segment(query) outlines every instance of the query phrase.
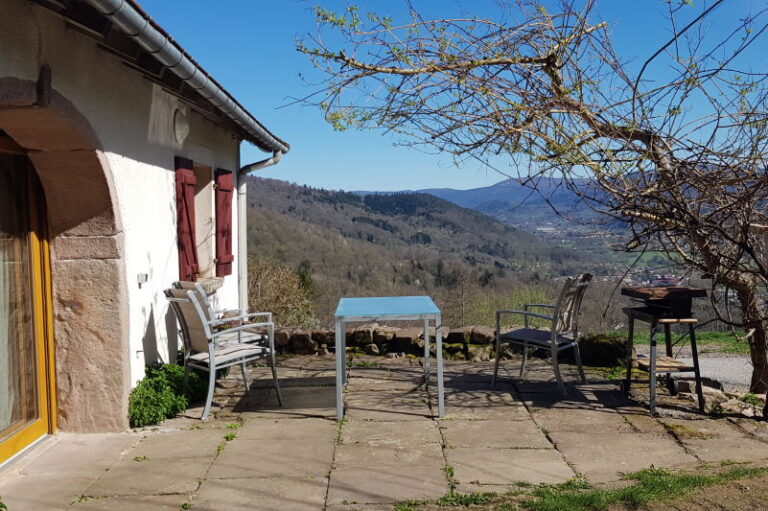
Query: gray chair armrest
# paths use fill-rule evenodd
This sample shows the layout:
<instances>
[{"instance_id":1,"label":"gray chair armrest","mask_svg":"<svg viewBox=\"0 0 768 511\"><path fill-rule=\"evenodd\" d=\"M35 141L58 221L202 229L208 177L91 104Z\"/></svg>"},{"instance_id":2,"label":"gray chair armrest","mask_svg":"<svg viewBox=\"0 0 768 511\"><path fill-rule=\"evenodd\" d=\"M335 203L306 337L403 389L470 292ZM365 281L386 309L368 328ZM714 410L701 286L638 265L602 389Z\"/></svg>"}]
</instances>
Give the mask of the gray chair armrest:
<instances>
[{"instance_id":1,"label":"gray chair armrest","mask_svg":"<svg viewBox=\"0 0 768 511\"><path fill-rule=\"evenodd\" d=\"M209 322L210 325L215 326L232 322L240 321L244 321L254 317L259 317L261 316L266 317L266 322L263 324L272 323L272 313L266 312L259 312L257 313L250 313L244 314L237 316L230 317L213 320ZM249 323L250 326L254 326L256 323Z\"/></svg>"},{"instance_id":2,"label":"gray chair armrest","mask_svg":"<svg viewBox=\"0 0 768 511\"><path fill-rule=\"evenodd\" d=\"M502 314L510 314L523 315L525 319L525 327L528 328L529 327L528 320L529 317L533 317L550 321L554 321L554 317L538 313L530 312L526 310L525 311L513 310L500 310L496 312L497 326L497 335L500 334L500 320Z\"/></svg>"}]
</instances>

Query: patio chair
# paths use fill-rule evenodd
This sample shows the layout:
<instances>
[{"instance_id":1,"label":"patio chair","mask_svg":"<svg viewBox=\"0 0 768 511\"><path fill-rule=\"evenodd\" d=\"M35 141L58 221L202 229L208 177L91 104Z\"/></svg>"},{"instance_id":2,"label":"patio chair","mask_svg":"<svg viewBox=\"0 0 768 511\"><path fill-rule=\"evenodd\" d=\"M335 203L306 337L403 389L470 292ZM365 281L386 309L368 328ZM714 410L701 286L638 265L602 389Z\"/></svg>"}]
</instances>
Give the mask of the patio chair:
<instances>
[{"instance_id":1,"label":"patio chair","mask_svg":"<svg viewBox=\"0 0 768 511\"><path fill-rule=\"evenodd\" d=\"M276 368L274 342L274 325L271 320L257 323L244 323L252 317L264 316L265 313L246 314L233 318L209 319L201 299L194 290L168 289L165 293L180 324L184 341L184 380L185 386L192 367L209 373L209 382L207 398L201 419L207 420L210 410L215 387L217 370L237 365L241 367L246 393L250 394L247 371L247 362L268 358L271 366L273 381L279 405L283 404ZM215 327L234 321L243 321L242 325L223 330L216 331ZM261 333L254 333L253 327L267 327L266 341Z\"/></svg>"},{"instance_id":2,"label":"patio chair","mask_svg":"<svg viewBox=\"0 0 768 511\"><path fill-rule=\"evenodd\" d=\"M206 320L228 320L214 327L215 330L223 329L233 325L242 326L248 318L264 316L266 322L272 322L272 314L268 312L251 313L250 316L246 309L227 309L215 310L209 298L209 294L205 290L199 282L183 281L178 281L173 283L173 288L188 291L192 291L196 293L205 313ZM245 330L255 335L248 337L248 342L255 342L268 339L264 332L264 327L260 328L254 324L249 324L250 328ZM262 334L261 339L255 334Z\"/></svg>"},{"instance_id":3,"label":"patio chair","mask_svg":"<svg viewBox=\"0 0 768 511\"><path fill-rule=\"evenodd\" d=\"M520 378L524 374L529 347L550 349L552 365L560 392L566 394L559 367L558 355L561 351L572 348L574 353L582 383L586 384L587 380L583 368L578 343L578 319L580 306L587 287L592 278L592 274L584 273L567 279L558 296L556 304L524 304L524 311L512 310L501 310L496 312L496 327L495 344L496 356L492 384L495 388L500 359L500 348L502 344L518 344L523 346L523 358L520 369ZM524 327L501 334L501 317L510 314L524 315ZM549 330L529 328L529 317L543 319L551 322ZM529 311L533 308L541 308L552 309L552 316Z\"/></svg>"}]
</instances>

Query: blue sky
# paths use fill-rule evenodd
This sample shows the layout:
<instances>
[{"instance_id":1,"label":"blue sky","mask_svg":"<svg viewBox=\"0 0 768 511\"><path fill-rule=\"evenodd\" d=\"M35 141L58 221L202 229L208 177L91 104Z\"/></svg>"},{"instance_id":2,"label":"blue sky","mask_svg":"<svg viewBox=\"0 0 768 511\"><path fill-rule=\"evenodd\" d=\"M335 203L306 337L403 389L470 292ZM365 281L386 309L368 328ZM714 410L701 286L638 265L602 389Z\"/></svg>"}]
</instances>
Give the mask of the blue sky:
<instances>
[{"instance_id":1,"label":"blue sky","mask_svg":"<svg viewBox=\"0 0 768 511\"><path fill-rule=\"evenodd\" d=\"M391 138L379 132L335 131L326 124L318 110L302 106L286 106L293 97L301 97L310 92L299 74L312 77L313 71L307 59L295 51L295 39L315 29L311 7L319 3L328 8L343 9L344 1L310 0L228 0L221 2L198 0L141 0L142 7L157 21L205 68L268 128L291 144L292 148L279 165L261 174L266 176L328 189L365 190L402 190L440 187L464 189L491 185L504 177L478 164L469 164L457 169L449 156L433 155L402 147L394 147ZM661 13L664 6L663 0L603 0L598 10L616 35L614 42L620 54L628 58L644 59L669 38ZM431 16L443 16L459 13L462 5L478 15L493 13L493 0L456 1L444 0L413 0L416 7ZM732 0L708 29L716 36L726 18L733 20L762 5L761 0ZM360 0L356 5L385 14L402 12L404 2L399 0ZM244 142L242 152L242 164L262 159L266 154ZM695 0L692 14L708 3Z\"/></svg>"}]
</instances>

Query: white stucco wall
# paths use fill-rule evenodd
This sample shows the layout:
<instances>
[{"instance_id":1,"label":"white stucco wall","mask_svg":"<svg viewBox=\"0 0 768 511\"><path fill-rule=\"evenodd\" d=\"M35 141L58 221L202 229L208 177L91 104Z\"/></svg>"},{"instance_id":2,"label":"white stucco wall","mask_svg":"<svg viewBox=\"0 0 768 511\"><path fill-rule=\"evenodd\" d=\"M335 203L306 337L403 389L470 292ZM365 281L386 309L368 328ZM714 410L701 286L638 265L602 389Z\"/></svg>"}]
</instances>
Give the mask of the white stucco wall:
<instances>
[{"instance_id":1,"label":"white stucco wall","mask_svg":"<svg viewBox=\"0 0 768 511\"><path fill-rule=\"evenodd\" d=\"M234 170L238 169L238 142L233 134L209 121L180 100L126 66L116 57L100 49L95 41L66 26L65 22L49 11L24 0L1 0L0 5L0 76L35 81L42 65L47 64L52 69L52 87L74 104L90 123L109 167L106 171L113 187L117 215L124 234L123 256L127 280L130 317L129 338L131 382L135 382L143 376L145 359L173 360L175 353L168 353L175 345L175 320L169 310L163 292L178 276L178 255L176 241L176 222L174 156L183 156L203 165ZM220 307L235 308L238 300L236 271L216 294ZM186 111L190 124L190 134L182 146L177 143L173 134L173 113L178 108ZM233 200L233 232L237 233L236 196ZM149 280L139 288L138 274L148 274ZM237 244L232 244L237 259Z\"/></svg>"}]
</instances>

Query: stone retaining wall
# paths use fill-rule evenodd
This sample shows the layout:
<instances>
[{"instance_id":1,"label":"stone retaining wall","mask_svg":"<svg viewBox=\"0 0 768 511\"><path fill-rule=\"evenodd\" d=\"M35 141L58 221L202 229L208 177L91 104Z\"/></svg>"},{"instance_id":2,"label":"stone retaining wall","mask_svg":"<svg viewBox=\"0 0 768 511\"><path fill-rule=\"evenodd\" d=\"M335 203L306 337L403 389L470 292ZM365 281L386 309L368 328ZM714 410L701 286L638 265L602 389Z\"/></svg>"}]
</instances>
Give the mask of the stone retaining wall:
<instances>
[{"instance_id":1,"label":"stone retaining wall","mask_svg":"<svg viewBox=\"0 0 768 511\"><path fill-rule=\"evenodd\" d=\"M363 354L393 357L410 355L421 356L424 351L423 329L418 327L400 328L372 323L348 329L346 333L347 350ZM442 327L441 332L443 342L444 356L448 359L478 361L490 360L495 356L493 349L495 331L491 327L479 325L454 328ZM280 328L275 331L275 341L278 352L284 354L299 354L303 355L326 354L333 350L335 342L335 332L329 329L315 330ZM621 365L626 353L624 340L620 338L592 335L583 338L581 342L583 359L586 365L605 366ZM433 326L430 330L431 350L435 354L434 336L436 331ZM570 357L570 349L562 354L566 362ZM507 346L502 351L507 350L511 353L514 349Z\"/></svg>"}]
</instances>

